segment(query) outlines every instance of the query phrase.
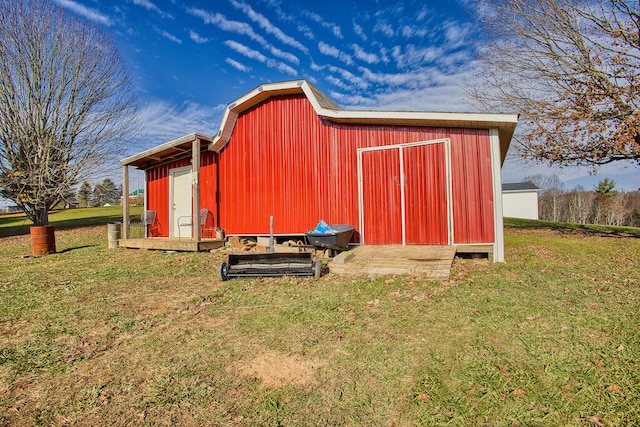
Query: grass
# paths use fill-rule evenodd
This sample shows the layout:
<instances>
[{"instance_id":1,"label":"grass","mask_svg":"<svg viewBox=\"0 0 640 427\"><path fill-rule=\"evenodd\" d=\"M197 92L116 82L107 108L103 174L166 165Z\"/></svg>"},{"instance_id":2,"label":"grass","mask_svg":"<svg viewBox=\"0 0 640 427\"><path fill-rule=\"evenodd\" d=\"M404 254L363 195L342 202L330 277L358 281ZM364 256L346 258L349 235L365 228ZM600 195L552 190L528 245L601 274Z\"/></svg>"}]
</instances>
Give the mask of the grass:
<instances>
[{"instance_id":1,"label":"grass","mask_svg":"<svg viewBox=\"0 0 640 427\"><path fill-rule=\"evenodd\" d=\"M607 232L556 226L523 227L514 220L507 220L505 264L489 264L456 259L449 282L432 282L417 277L345 278L329 275L319 280L289 278L219 281L215 270L225 253L174 253L106 249L106 226L91 226L62 229L56 233L59 254L40 258L21 257L29 252L27 235L14 235L0 239L0 425L75 425L400 426L631 426L640 424L640 321L639 284L640 242L631 231Z\"/></svg>"},{"instance_id":2,"label":"grass","mask_svg":"<svg viewBox=\"0 0 640 427\"><path fill-rule=\"evenodd\" d=\"M515 218L505 218L505 227L509 229L515 229L519 228L526 229L542 229L555 230L563 233L580 231L588 233L592 235L599 234L605 236L640 237L640 228L635 227L617 226L611 226L591 224L577 224L556 222L540 220L535 220Z\"/></svg>"},{"instance_id":3,"label":"grass","mask_svg":"<svg viewBox=\"0 0 640 427\"><path fill-rule=\"evenodd\" d=\"M83 208L75 209L57 210L49 212L49 223L59 229L66 229L94 225L103 225L115 222L122 221L122 208L119 206L104 206L106 207ZM0 214L0 237L29 234L29 227L34 224L28 219L24 213L19 213L15 214ZM137 219L141 213L143 208L140 206L132 206L130 209L130 218Z\"/></svg>"}]
</instances>

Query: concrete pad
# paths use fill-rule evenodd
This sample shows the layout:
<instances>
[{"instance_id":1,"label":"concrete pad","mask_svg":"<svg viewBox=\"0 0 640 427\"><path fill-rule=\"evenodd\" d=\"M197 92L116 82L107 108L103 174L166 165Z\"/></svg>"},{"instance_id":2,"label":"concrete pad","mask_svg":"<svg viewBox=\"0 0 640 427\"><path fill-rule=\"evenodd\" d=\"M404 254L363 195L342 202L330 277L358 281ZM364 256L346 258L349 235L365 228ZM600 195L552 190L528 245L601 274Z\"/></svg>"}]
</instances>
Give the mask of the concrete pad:
<instances>
[{"instance_id":1,"label":"concrete pad","mask_svg":"<svg viewBox=\"0 0 640 427\"><path fill-rule=\"evenodd\" d=\"M350 261L354 257L354 253L351 251L343 251L337 255L333 258L332 263L339 264L343 265Z\"/></svg>"},{"instance_id":2,"label":"concrete pad","mask_svg":"<svg viewBox=\"0 0 640 427\"><path fill-rule=\"evenodd\" d=\"M383 246L363 245L349 251L349 259L339 259L340 263L332 262L328 265L331 272L341 275L356 276L410 275L439 280L448 280L452 263L457 249L453 246L399 245L387 245Z\"/></svg>"}]
</instances>

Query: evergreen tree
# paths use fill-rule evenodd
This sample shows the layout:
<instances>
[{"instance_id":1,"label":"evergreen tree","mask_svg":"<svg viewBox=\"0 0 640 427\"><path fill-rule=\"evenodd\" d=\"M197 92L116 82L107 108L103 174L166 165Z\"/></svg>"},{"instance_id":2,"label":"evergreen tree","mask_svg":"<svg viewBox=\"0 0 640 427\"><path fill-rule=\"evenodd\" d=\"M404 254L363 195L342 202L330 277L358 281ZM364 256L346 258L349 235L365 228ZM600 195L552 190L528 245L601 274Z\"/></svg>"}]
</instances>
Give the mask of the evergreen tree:
<instances>
[{"instance_id":1,"label":"evergreen tree","mask_svg":"<svg viewBox=\"0 0 640 427\"><path fill-rule=\"evenodd\" d=\"M102 206L106 204L119 204L120 191L113 182L108 178L101 183L96 185L93 192L94 198L94 206Z\"/></svg>"},{"instance_id":2,"label":"evergreen tree","mask_svg":"<svg viewBox=\"0 0 640 427\"><path fill-rule=\"evenodd\" d=\"M618 193L615 189L616 181L608 178L605 178L598 183L594 190L598 193L607 196L612 196Z\"/></svg>"},{"instance_id":3,"label":"evergreen tree","mask_svg":"<svg viewBox=\"0 0 640 427\"><path fill-rule=\"evenodd\" d=\"M92 205L93 194L93 190L91 184L85 180L80 187L77 194L78 199L79 207L88 207Z\"/></svg>"}]
</instances>

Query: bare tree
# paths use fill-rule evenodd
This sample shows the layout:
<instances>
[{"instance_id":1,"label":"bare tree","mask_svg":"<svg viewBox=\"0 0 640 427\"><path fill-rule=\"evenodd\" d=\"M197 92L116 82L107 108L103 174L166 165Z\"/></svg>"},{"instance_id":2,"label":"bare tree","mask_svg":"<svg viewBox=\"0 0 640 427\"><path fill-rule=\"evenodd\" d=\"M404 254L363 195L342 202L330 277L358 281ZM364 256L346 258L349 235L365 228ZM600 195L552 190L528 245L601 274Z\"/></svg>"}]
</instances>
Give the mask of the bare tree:
<instances>
[{"instance_id":1,"label":"bare tree","mask_svg":"<svg viewBox=\"0 0 640 427\"><path fill-rule=\"evenodd\" d=\"M621 226L628 225L631 221L631 212L627 207L629 198L628 193L622 192L614 195L611 198L608 205L608 211L606 217L607 225Z\"/></svg>"},{"instance_id":2,"label":"bare tree","mask_svg":"<svg viewBox=\"0 0 640 427\"><path fill-rule=\"evenodd\" d=\"M523 157L563 165L579 164L595 166L621 160L633 160L640 166L640 11L639 0L479 0L477 15L488 44L481 52L479 72L471 87L471 98L486 109L515 111L521 114L517 144Z\"/></svg>"},{"instance_id":3,"label":"bare tree","mask_svg":"<svg viewBox=\"0 0 640 427\"><path fill-rule=\"evenodd\" d=\"M531 182L540 188L539 197L539 218L552 221L560 221L564 211L565 205L563 185L559 177L554 174L549 175L539 174L535 174L524 177L524 181Z\"/></svg>"},{"instance_id":4,"label":"bare tree","mask_svg":"<svg viewBox=\"0 0 640 427\"><path fill-rule=\"evenodd\" d=\"M551 191L558 190L562 190L563 184L561 180L558 175L554 174L548 175L537 173L539 174L529 175L524 177L522 181L529 182L535 185L539 188L541 193L545 193Z\"/></svg>"},{"instance_id":5,"label":"bare tree","mask_svg":"<svg viewBox=\"0 0 640 427\"><path fill-rule=\"evenodd\" d=\"M567 222L582 224L587 224L591 215L596 196L595 196L594 192L587 191L581 186L577 186L573 191L567 193L568 201L568 215Z\"/></svg>"},{"instance_id":6,"label":"bare tree","mask_svg":"<svg viewBox=\"0 0 640 427\"><path fill-rule=\"evenodd\" d=\"M112 39L97 27L66 14L61 8L47 0L1 0L0 5L0 193L22 207L35 225L48 225L48 210L65 196L84 174L100 166L117 153L124 139L131 131L135 118L135 97L130 77L124 61Z\"/></svg>"}]
</instances>

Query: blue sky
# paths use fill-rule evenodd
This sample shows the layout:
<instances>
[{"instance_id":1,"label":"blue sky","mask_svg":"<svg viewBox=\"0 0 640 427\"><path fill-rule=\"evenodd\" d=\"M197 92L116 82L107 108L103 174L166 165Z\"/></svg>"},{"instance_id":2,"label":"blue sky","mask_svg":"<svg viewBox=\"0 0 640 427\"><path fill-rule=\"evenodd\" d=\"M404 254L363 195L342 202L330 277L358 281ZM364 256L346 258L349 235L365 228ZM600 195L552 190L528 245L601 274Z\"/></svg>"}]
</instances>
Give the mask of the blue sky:
<instances>
[{"instance_id":1,"label":"blue sky","mask_svg":"<svg viewBox=\"0 0 640 427\"><path fill-rule=\"evenodd\" d=\"M305 78L345 109L370 109L461 112L474 110L465 100L464 82L470 79L476 65L472 59L479 42L469 18L475 4L471 0L407 1L345 0L302 1L280 0L185 0L54 0L67 11L96 23L113 36L129 64L140 99L142 135L126 152L132 154L192 132L211 134L216 133L225 105L263 83ZM587 168L550 169L545 165L521 162L512 150L503 168L503 182L516 182L533 173L558 174L568 190L579 184L591 189L604 177L615 179L620 190L634 190L640 187L639 168L611 165L601 168L598 175L590 176Z\"/></svg>"}]
</instances>

